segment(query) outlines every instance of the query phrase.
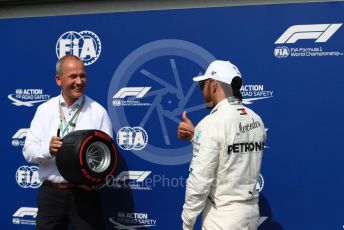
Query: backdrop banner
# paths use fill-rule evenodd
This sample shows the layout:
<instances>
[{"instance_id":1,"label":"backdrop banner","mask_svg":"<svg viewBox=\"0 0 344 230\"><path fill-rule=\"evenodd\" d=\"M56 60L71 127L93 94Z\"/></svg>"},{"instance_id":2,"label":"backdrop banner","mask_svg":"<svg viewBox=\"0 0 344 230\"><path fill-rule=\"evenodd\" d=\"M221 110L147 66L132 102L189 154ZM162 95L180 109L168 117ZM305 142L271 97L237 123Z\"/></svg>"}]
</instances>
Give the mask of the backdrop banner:
<instances>
[{"instance_id":1,"label":"backdrop banner","mask_svg":"<svg viewBox=\"0 0 344 230\"><path fill-rule=\"evenodd\" d=\"M192 157L192 143L177 139L177 127L183 111L187 111L188 117L196 124L211 111L205 108L201 91L192 78L203 73L211 61L216 59L229 60L240 69L244 83L241 89L244 104L253 109L263 118L267 131L267 139L259 182L256 189L260 191L260 230L294 229L344 229L343 170L344 155L342 151L343 138L341 121L344 116L342 97L344 82L344 2L281 4L131 12L8 19L0 20L1 67L0 102L3 130L1 134L0 154L2 163L0 168L3 182L0 200L0 229L34 229L37 212L37 192L41 184L38 165L27 163L21 153L26 134L38 105L60 93L55 81L55 65L58 58L68 54L79 56L85 62L88 78L87 95L99 102L107 109L113 125L115 142L119 151L118 167L114 175L109 178L101 190L107 229L181 229L181 215L189 164ZM195 227L200 230L200 217Z\"/></svg>"}]
</instances>

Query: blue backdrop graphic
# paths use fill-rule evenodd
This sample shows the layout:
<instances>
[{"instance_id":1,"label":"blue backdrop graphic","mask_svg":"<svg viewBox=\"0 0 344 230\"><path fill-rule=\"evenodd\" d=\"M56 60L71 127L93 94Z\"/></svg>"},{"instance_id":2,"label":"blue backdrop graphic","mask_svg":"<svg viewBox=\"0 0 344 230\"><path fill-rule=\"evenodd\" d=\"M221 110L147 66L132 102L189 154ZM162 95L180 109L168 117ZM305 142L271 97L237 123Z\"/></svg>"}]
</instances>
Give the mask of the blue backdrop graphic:
<instances>
[{"instance_id":1,"label":"blue backdrop graphic","mask_svg":"<svg viewBox=\"0 0 344 230\"><path fill-rule=\"evenodd\" d=\"M136 12L0 20L2 51L0 57L2 81L0 85L3 130L0 148L2 184L0 215L0 229L33 229L35 222L37 189L40 185L37 167L25 161L21 152L27 130L38 104L60 93L54 79L57 56L72 53L79 55L87 65L88 83L87 94L107 108L112 121L120 155L119 166L115 174L101 191L104 202L105 220L109 229L180 229L182 208L189 163L192 155L190 143L176 139L177 125L184 109L196 125L209 111L204 108L201 93L191 78L203 72L213 59L227 59L239 67L244 79L243 94L245 103L262 117L268 130L268 140L264 156L259 187L261 196L260 203L261 216L259 229L342 229L344 225L344 200L341 192L344 188L341 124L343 113L342 101L344 50L344 2L326 3L289 4Z\"/></svg>"}]
</instances>

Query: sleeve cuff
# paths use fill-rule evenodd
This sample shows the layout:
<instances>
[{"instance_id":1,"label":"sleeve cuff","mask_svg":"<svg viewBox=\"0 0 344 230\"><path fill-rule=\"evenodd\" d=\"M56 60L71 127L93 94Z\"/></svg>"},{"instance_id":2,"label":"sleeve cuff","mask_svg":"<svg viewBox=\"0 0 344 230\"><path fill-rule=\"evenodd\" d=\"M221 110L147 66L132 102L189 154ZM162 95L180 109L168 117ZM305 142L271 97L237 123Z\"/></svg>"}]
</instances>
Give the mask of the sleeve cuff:
<instances>
[{"instance_id":1,"label":"sleeve cuff","mask_svg":"<svg viewBox=\"0 0 344 230\"><path fill-rule=\"evenodd\" d=\"M42 153L43 159L49 159L49 160L53 158L49 150L49 146L48 148L42 148Z\"/></svg>"},{"instance_id":2,"label":"sleeve cuff","mask_svg":"<svg viewBox=\"0 0 344 230\"><path fill-rule=\"evenodd\" d=\"M189 225L186 225L183 221L182 229L185 230L193 230L193 226Z\"/></svg>"},{"instance_id":3,"label":"sleeve cuff","mask_svg":"<svg viewBox=\"0 0 344 230\"><path fill-rule=\"evenodd\" d=\"M188 219L187 217L186 219L187 213L186 215L185 209L182 214L183 227L182 225L183 230L193 230L194 228L194 223L189 223L191 222L193 222Z\"/></svg>"}]
</instances>

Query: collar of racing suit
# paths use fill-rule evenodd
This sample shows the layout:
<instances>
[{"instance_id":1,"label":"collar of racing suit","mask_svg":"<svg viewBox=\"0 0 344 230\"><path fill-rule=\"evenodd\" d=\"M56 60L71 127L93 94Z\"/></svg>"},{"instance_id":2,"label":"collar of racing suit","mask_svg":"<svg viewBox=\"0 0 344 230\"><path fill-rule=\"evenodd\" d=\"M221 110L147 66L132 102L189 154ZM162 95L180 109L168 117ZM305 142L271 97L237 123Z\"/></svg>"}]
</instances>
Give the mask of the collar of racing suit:
<instances>
[{"instance_id":1,"label":"collar of racing suit","mask_svg":"<svg viewBox=\"0 0 344 230\"><path fill-rule=\"evenodd\" d=\"M234 97L229 97L227 98L226 98L221 101L211 110L210 114L215 113L222 105L226 103L233 104L241 104L241 102L238 98Z\"/></svg>"}]
</instances>

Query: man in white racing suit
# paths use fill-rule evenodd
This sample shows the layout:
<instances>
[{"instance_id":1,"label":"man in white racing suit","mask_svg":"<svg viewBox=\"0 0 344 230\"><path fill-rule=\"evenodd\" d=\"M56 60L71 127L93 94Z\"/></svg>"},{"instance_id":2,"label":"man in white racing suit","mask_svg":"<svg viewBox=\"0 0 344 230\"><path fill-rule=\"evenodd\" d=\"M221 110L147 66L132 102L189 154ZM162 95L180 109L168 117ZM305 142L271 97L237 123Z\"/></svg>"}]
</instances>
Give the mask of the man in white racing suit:
<instances>
[{"instance_id":1,"label":"man in white racing suit","mask_svg":"<svg viewBox=\"0 0 344 230\"><path fill-rule=\"evenodd\" d=\"M256 188L260 171L262 157L266 136L265 127L260 117L250 109L242 105L240 90L242 84L241 75L237 67L227 61L216 60L210 64L204 76L196 76L193 80L199 82L207 106L213 108L210 113L195 127L183 112L183 120L178 127L178 137L182 139L191 140L193 144L193 156L190 166L186 189L185 202L182 213L183 229L193 229L198 215L202 212L202 229L214 230L218 229L229 230L252 230L258 228L259 211L258 204L259 193Z\"/></svg>"}]
</instances>

